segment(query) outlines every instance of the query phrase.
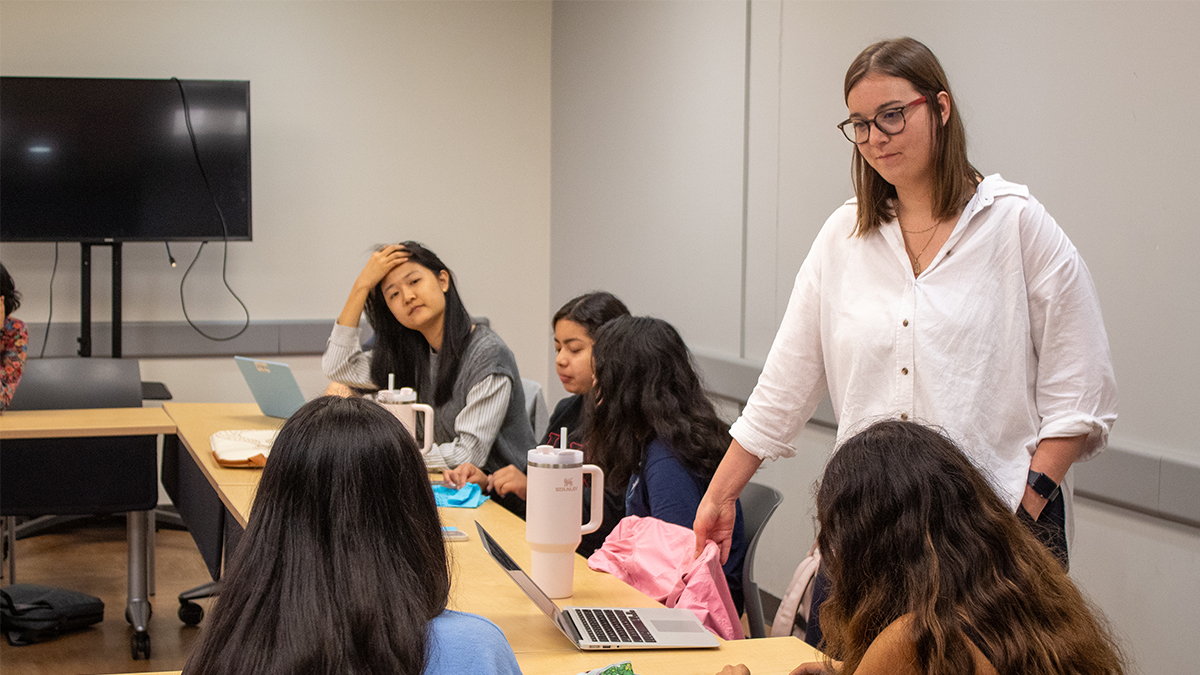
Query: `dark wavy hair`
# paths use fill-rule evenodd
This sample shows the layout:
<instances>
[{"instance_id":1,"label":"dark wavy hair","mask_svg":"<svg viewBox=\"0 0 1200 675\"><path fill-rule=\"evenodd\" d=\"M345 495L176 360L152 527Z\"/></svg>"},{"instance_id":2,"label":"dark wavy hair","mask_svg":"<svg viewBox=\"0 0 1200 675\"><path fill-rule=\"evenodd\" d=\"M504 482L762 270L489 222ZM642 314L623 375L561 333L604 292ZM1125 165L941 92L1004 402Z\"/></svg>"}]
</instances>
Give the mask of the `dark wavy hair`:
<instances>
[{"instance_id":1,"label":"dark wavy hair","mask_svg":"<svg viewBox=\"0 0 1200 675\"><path fill-rule=\"evenodd\" d=\"M368 319L375 333L375 341L371 361L371 379L379 389L387 388L388 375L394 373L396 388L411 387L423 397L431 397L433 404L439 406L450 400L463 356L472 337L471 319L458 293L454 275L436 254L418 242L405 241L400 244L408 251L410 261L419 264L428 269L436 276L445 270L449 277L449 286L445 294L445 303L442 346L438 352L437 371L430 382L430 347L421 332L403 326L388 307L382 293L382 281L369 292L365 305Z\"/></svg>"},{"instance_id":2,"label":"dark wavy hair","mask_svg":"<svg viewBox=\"0 0 1200 675\"><path fill-rule=\"evenodd\" d=\"M223 675L230 673L285 674L362 673L419 675L425 668L429 622L446 608L450 584L447 556L426 468L413 439L394 416L369 400L323 396L306 404L283 424L264 469L246 533L231 561L212 615L183 671L188 674Z\"/></svg>"},{"instance_id":3,"label":"dark wavy hair","mask_svg":"<svg viewBox=\"0 0 1200 675\"><path fill-rule=\"evenodd\" d=\"M556 326L560 320L569 320L582 326L590 337L594 340L598 329L606 323L618 317L631 315L628 309L620 299L608 292L598 291L580 295L566 302L553 316L551 326Z\"/></svg>"},{"instance_id":4,"label":"dark wavy hair","mask_svg":"<svg viewBox=\"0 0 1200 675\"><path fill-rule=\"evenodd\" d=\"M21 294L16 290L14 280L4 265L0 262L0 295L4 295L4 311L6 316L13 313L20 307L21 301Z\"/></svg>"},{"instance_id":5,"label":"dark wavy hair","mask_svg":"<svg viewBox=\"0 0 1200 675\"><path fill-rule=\"evenodd\" d=\"M632 474L638 471L647 447L657 438L669 443L677 458L692 475L711 478L730 442L729 426L719 419L711 402L706 396L689 351L678 332L667 322L656 318L627 316L613 319L598 330L592 350L596 384L588 395L587 413L590 424L586 436L590 459L605 469L606 487L614 492L623 492Z\"/></svg>"},{"instance_id":6,"label":"dark wavy hair","mask_svg":"<svg viewBox=\"0 0 1200 675\"><path fill-rule=\"evenodd\" d=\"M978 646L1000 675L1123 674L1123 657L1095 609L1090 606L1055 559L1018 520L977 469L950 440L932 429L910 422L879 422L842 443L828 464L817 494L820 550L831 581L831 593L819 612L826 653L845 662L839 673L853 673L875 637L902 616L912 614L910 636L916 658L915 671L935 675L961 675L976 672L966 632L978 636Z\"/></svg>"},{"instance_id":7,"label":"dark wavy hair","mask_svg":"<svg viewBox=\"0 0 1200 675\"><path fill-rule=\"evenodd\" d=\"M965 128L946 75L939 61L929 48L915 39L902 37L878 42L864 49L854 60L847 71L844 82L844 99L848 101L849 92L864 78L871 75L885 75L907 80L919 93L927 98L927 108L934 123L930 125L933 142L933 216L939 219L951 218L969 201L981 176L968 160ZM852 172L857 202L857 236L865 236L883 223L896 217L895 201L897 191L864 158L856 145L853 153ZM937 95L943 91L950 95L950 115L945 125L939 124Z\"/></svg>"}]
</instances>

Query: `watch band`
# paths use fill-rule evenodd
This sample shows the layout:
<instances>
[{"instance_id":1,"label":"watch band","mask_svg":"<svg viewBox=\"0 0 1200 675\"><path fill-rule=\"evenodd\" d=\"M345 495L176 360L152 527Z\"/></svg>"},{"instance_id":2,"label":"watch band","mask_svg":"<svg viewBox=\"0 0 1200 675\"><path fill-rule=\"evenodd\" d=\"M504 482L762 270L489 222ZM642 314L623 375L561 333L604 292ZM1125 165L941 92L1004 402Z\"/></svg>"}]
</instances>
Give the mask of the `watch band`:
<instances>
[{"instance_id":1,"label":"watch band","mask_svg":"<svg viewBox=\"0 0 1200 675\"><path fill-rule=\"evenodd\" d=\"M1045 474L1030 469L1028 473L1027 483L1033 490L1036 494L1049 501L1057 497L1060 491L1060 486L1051 478Z\"/></svg>"}]
</instances>

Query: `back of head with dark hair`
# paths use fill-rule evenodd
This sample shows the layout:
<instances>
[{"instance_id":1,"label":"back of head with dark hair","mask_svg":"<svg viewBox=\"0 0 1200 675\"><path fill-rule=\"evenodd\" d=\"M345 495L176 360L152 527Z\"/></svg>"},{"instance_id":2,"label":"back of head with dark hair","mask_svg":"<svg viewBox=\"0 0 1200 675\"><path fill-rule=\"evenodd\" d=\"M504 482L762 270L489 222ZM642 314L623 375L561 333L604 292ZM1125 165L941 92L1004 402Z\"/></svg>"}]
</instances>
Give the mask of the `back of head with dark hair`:
<instances>
[{"instance_id":1,"label":"back of head with dark hair","mask_svg":"<svg viewBox=\"0 0 1200 675\"><path fill-rule=\"evenodd\" d=\"M590 423L586 446L591 459L605 470L607 486L614 492L622 491L641 463L646 449L656 438L668 442L681 462L693 475L711 477L730 442L729 427L717 417L714 407L705 394L688 349L678 332L668 323L657 318L624 316L610 321L599 329L592 349L596 384L588 395Z\"/></svg>"},{"instance_id":2,"label":"back of head with dark hair","mask_svg":"<svg viewBox=\"0 0 1200 675\"><path fill-rule=\"evenodd\" d=\"M414 389L422 399L440 406L452 397L454 382L457 377L462 358L471 339L471 319L458 293L454 275L436 254L418 242L405 241L400 244L409 252L410 260L430 270L435 276L445 270L450 278L445 297L443 338L433 382L429 378L430 347L421 332L403 326L394 316L382 294L382 281L369 292L365 305L367 316L376 336L371 361L371 379L379 389L387 388L388 374L394 374L396 388L409 387Z\"/></svg>"},{"instance_id":3,"label":"back of head with dark hair","mask_svg":"<svg viewBox=\"0 0 1200 675\"><path fill-rule=\"evenodd\" d=\"M0 262L0 293L4 298L4 311L6 316L13 313L20 307L21 301L21 294L16 290L14 281L10 274L4 265Z\"/></svg>"},{"instance_id":4,"label":"back of head with dark hair","mask_svg":"<svg viewBox=\"0 0 1200 675\"><path fill-rule=\"evenodd\" d=\"M884 75L905 79L922 95L927 97L926 109L935 121L931 126L933 137L933 215L939 219L950 218L965 206L974 192L980 174L968 161L965 129L946 75L939 61L929 48L915 39L904 37L877 42L866 48L857 56L848 69L844 81L844 97L848 100L850 92L862 79L872 75ZM895 187L886 182L866 161L857 147L853 154L853 175L858 211L856 235L863 236L897 215L893 201L897 195ZM937 94L944 91L951 96L950 119L943 125L939 123Z\"/></svg>"},{"instance_id":5,"label":"back of head with dark hair","mask_svg":"<svg viewBox=\"0 0 1200 675\"><path fill-rule=\"evenodd\" d=\"M1120 653L1095 614L1052 555L1021 524L980 473L952 442L934 430L911 422L889 421L876 423L843 443L829 462L817 494L819 545L833 588L819 615L827 654L845 662L845 672L853 672L872 641L894 620L911 613L918 672L946 675L975 672L965 629L978 634L984 654L1000 674L1122 673Z\"/></svg>"},{"instance_id":6,"label":"back of head with dark hair","mask_svg":"<svg viewBox=\"0 0 1200 675\"><path fill-rule=\"evenodd\" d=\"M427 623L446 608L450 581L440 523L424 463L414 442L395 417L371 401L355 398L323 397L307 403L283 425L264 469L247 530L223 580L221 593L205 631L183 670L187 673L366 673L419 675L426 664Z\"/></svg>"},{"instance_id":7,"label":"back of head with dark hair","mask_svg":"<svg viewBox=\"0 0 1200 675\"><path fill-rule=\"evenodd\" d=\"M594 339L599 328L609 321L622 316L629 316L630 312L622 301L611 293L600 291L580 295L566 302L554 315L552 321L552 328L557 325L560 320L569 320L582 326L590 337Z\"/></svg>"}]
</instances>

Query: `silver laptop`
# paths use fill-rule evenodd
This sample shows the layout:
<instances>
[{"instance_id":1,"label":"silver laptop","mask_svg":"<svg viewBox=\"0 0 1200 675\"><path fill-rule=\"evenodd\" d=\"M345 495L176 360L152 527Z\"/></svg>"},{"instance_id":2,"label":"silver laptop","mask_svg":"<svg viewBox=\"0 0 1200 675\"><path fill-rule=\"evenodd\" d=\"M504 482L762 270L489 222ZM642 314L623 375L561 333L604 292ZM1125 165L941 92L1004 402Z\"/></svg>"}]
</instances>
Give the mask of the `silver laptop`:
<instances>
[{"instance_id":1,"label":"silver laptop","mask_svg":"<svg viewBox=\"0 0 1200 675\"><path fill-rule=\"evenodd\" d=\"M717 648L719 641L705 628L691 611L684 609L652 608L594 608L566 607L561 610L533 581L486 531L476 520L480 539L486 551L574 645L581 650L692 648Z\"/></svg>"},{"instance_id":2,"label":"silver laptop","mask_svg":"<svg viewBox=\"0 0 1200 675\"><path fill-rule=\"evenodd\" d=\"M264 415L280 418L288 418L306 402L292 372L287 364L235 356L235 360L257 403Z\"/></svg>"}]
</instances>

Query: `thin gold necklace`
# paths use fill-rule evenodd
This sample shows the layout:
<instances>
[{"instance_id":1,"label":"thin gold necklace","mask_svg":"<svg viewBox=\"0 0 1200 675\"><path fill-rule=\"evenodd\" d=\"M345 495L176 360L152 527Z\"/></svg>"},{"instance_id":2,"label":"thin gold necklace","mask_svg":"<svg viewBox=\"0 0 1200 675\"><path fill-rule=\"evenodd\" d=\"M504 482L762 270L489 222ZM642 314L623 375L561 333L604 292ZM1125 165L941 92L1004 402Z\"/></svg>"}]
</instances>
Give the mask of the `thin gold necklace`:
<instances>
[{"instance_id":1,"label":"thin gold necklace","mask_svg":"<svg viewBox=\"0 0 1200 675\"><path fill-rule=\"evenodd\" d=\"M940 225L940 221L937 221L930 227L923 230L915 231L907 230L900 226L900 228L904 233L909 234L921 234L927 232L934 229Z\"/></svg>"},{"instance_id":2,"label":"thin gold necklace","mask_svg":"<svg viewBox=\"0 0 1200 675\"><path fill-rule=\"evenodd\" d=\"M925 245L918 254L914 256L908 245L907 240L902 239L907 253L910 256L914 271L914 276L919 276L923 270L920 266L920 257L926 252L935 236L931 234ZM933 227L915 233L928 232L937 228L941 223L939 220Z\"/></svg>"}]
</instances>

